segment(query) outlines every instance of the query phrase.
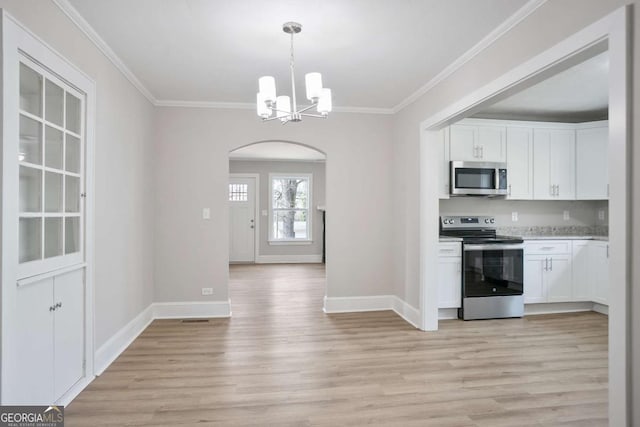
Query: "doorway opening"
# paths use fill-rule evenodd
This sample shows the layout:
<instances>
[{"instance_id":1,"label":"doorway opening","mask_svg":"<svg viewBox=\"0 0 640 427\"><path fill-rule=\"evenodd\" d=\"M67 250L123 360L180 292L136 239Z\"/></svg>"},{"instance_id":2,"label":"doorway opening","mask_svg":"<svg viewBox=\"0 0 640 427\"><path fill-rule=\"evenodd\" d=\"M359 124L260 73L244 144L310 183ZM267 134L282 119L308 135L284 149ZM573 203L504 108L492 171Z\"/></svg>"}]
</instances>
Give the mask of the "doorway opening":
<instances>
[{"instance_id":1,"label":"doorway opening","mask_svg":"<svg viewBox=\"0 0 640 427\"><path fill-rule=\"evenodd\" d=\"M326 287L325 272L326 250L325 224L326 214L326 155L317 149L298 143L286 141L261 141L234 150L229 153L229 292L234 305L234 314L238 314L295 309L295 305L287 308L281 303L298 301L298 309L302 300L308 302L310 309L321 311Z\"/></svg>"}]
</instances>

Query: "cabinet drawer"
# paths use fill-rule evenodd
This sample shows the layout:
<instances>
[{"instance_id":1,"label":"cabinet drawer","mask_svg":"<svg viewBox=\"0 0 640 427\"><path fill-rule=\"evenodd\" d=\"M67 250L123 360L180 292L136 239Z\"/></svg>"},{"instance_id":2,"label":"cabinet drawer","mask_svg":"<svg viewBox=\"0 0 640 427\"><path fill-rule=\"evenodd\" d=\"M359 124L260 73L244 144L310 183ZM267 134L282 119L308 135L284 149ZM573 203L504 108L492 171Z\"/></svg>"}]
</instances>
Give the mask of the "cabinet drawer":
<instances>
[{"instance_id":1,"label":"cabinet drawer","mask_svg":"<svg viewBox=\"0 0 640 427\"><path fill-rule=\"evenodd\" d=\"M535 241L525 242L525 254L538 254L542 255L551 254L567 254L571 253L571 241L553 241L547 240L545 241Z\"/></svg>"},{"instance_id":2,"label":"cabinet drawer","mask_svg":"<svg viewBox=\"0 0 640 427\"><path fill-rule=\"evenodd\" d=\"M439 243L438 256L461 256L461 243L455 242L449 242L445 243Z\"/></svg>"}]
</instances>

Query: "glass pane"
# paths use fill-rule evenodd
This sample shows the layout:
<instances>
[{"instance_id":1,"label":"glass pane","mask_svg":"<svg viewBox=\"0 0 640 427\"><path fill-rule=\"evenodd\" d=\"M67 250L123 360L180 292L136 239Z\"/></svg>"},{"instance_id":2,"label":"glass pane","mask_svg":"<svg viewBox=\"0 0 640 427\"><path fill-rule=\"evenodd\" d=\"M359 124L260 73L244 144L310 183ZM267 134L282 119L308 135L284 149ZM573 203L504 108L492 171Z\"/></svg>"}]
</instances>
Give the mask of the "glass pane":
<instances>
[{"instance_id":1,"label":"glass pane","mask_svg":"<svg viewBox=\"0 0 640 427\"><path fill-rule=\"evenodd\" d=\"M229 184L229 201L237 201L244 202L248 201L248 184Z\"/></svg>"},{"instance_id":2,"label":"glass pane","mask_svg":"<svg viewBox=\"0 0 640 427\"><path fill-rule=\"evenodd\" d=\"M65 220L65 254L76 252L80 250L80 217L66 217Z\"/></svg>"},{"instance_id":3,"label":"glass pane","mask_svg":"<svg viewBox=\"0 0 640 427\"><path fill-rule=\"evenodd\" d=\"M63 238L62 240L63 232L63 218L45 218L45 238L44 243L45 247L44 256L46 258L62 255L63 253Z\"/></svg>"},{"instance_id":4,"label":"glass pane","mask_svg":"<svg viewBox=\"0 0 640 427\"><path fill-rule=\"evenodd\" d=\"M463 168L457 168L455 175L455 184L456 188L475 189L495 189L495 184L494 178L495 176L495 169Z\"/></svg>"},{"instance_id":5,"label":"glass pane","mask_svg":"<svg viewBox=\"0 0 640 427\"><path fill-rule=\"evenodd\" d=\"M42 76L27 66L21 63L20 66L20 109L30 113L39 117L42 117Z\"/></svg>"},{"instance_id":6,"label":"glass pane","mask_svg":"<svg viewBox=\"0 0 640 427\"><path fill-rule=\"evenodd\" d=\"M40 165L42 164L42 126L39 122L21 115L20 118L20 138L18 160Z\"/></svg>"},{"instance_id":7,"label":"glass pane","mask_svg":"<svg viewBox=\"0 0 640 427\"><path fill-rule=\"evenodd\" d=\"M65 176L66 185L65 192L65 208L66 212L80 212L80 181L78 177Z\"/></svg>"},{"instance_id":8,"label":"glass pane","mask_svg":"<svg viewBox=\"0 0 640 427\"><path fill-rule=\"evenodd\" d=\"M52 82L47 80L45 86L45 119L48 121L63 127L64 99L64 90Z\"/></svg>"},{"instance_id":9,"label":"glass pane","mask_svg":"<svg viewBox=\"0 0 640 427\"><path fill-rule=\"evenodd\" d=\"M19 208L20 212L41 212L42 210L41 204L42 190L42 171L40 170L24 166L20 166L19 179Z\"/></svg>"},{"instance_id":10,"label":"glass pane","mask_svg":"<svg viewBox=\"0 0 640 427\"><path fill-rule=\"evenodd\" d=\"M67 92L66 101L66 129L67 129L78 134L80 133L80 99L74 96Z\"/></svg>"},{"instance_id":11,"label":"glass pane","mask_svg":"<svg viewBox=\"0 0 640 427\"><path fill-rule=\"evenodd\" d=\"M308 179L298 178L275 178L272 182L272 186L273 208L308 208Z\"/></svg>"},{"instance_id":12,"label":"glass pane","mask_svg":"<svg viewBox=\"0 0 640 427\"><path fill-rule=\"evenodd\" d=\"M63 133L56 129L46 125L45 130L45 165L52 168L61 169L63 168Z\"/></svg>"},{"instance_id":13,"label":"glass pane","mask_svg":"<svg viewBox=\"0 0 640 427\"><path fill-rule=\"evenodd\" d=\"M67 134L66 137L66 152L65 159L66 157L65 170L75 173L80 173L80 139L77 138L71 135Z\"/></svg>"},{"instance_id":14,"label":"glass pane","mask_svg":"<svg viewBox=\"0 0 640 427\"><path fill-rule=\"evenodd\" d=\"M274 212L273 233L274 231L273 239L308 239L307 228L307 211L297 211L291 210L289 211L278 211Z\"/></svg>"},{"instance_id":15,"label":"glass pane","mask_svg":"<svg viewBox=\"0 0 640 427\"><path fill-rule=\"evenodd\" d=\"M62 212L63 208L62 199L63 201L63 175L58 173L50 172L45 172L45 212Z\"/></svg>"},{"instance_id":16,"label":"glass pane","mask_svg":"<svg viewBox=\"0 0 640 427\"><path fill-rule=\"evenodd\" d=\"M19 262L21 263L41 259L41 218L19 218Z\"/></svg>"}]
</instances>

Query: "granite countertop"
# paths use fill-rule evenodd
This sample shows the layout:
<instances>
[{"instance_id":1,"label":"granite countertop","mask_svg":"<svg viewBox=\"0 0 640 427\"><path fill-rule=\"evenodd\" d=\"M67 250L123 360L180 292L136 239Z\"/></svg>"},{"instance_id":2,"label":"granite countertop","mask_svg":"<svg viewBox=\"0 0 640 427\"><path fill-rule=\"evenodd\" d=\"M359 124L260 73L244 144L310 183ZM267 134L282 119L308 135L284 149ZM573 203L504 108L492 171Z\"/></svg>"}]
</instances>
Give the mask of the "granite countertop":
<instances>
[{"instance_id":1,"label":"granite countertop","mask_svg":"<svg viewBox=\"0 0 640 427\"><path fill-rule=\"evenodd\" d=\"M604 225L588 226L575 226L535 226L523 227L511 226L498 228L498 234L515 236L519 236L526 240L595 240L608 241L608 226Z\"/></svg>"},{"instance_id":2,"label":"granite countertop","mask_svg":"<svg viewBox=\"0 0 640 427\"><path fill-rule=\"evenodd\" d=\"M588 235L531 235L527 236L522 236L524 240L590 240L607 241L609 240L608 236Z\"/></svg>"}]
</instances>

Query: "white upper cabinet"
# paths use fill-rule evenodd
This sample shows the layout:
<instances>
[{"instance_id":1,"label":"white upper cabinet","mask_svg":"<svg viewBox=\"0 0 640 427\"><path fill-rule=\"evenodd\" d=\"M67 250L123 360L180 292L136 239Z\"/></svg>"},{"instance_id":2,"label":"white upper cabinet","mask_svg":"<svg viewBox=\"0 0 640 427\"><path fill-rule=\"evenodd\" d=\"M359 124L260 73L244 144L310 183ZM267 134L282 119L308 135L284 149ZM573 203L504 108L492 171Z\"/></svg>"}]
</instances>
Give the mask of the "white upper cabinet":
<instances>
[{"instance_id":1,"label":"white upper cabinet","mask_svg":"<svg viewBox=\"0 0 640 427\"><path fill-rule=\"evenodd\" d=\"M505 127L503 126L464 124L457 124L450 127L450 159L459 161L506 162L506 148Z\"/></svg>"},{"instance_id":2,"label":"white upper cabinet","mask_svg":"<svg viewBox=\"0 0 640 427\"><path fill-rule=\"evenodd\" d=\"M518 199L529 200L533 198L533 130L529 128L507 127L506 132L506 142L508 195L508 199Z\"/></svg>"},{"instance_id":3,"label":"white upper cabinet","mask_svg":"<svg viewBox=\"0 0 640 427\"><path fill-rule=\"evenodd\" d=\"M534 129L534 199L559 200L570 200L576 198L575 187L575 129Z\"/></svg>"},{"instance_id":4,"label":"white upper cabinet","mask_svg":"<svg viewBox=\"0 0 640 427\"><path fill-rule=\"evenodd\" d=\"M608 179L608 122L599 122L600 126L591 128L577 129L576 134L576 198L580 200L597 200L608 199L609 188Z\"/></svg>"}]
</instances>

